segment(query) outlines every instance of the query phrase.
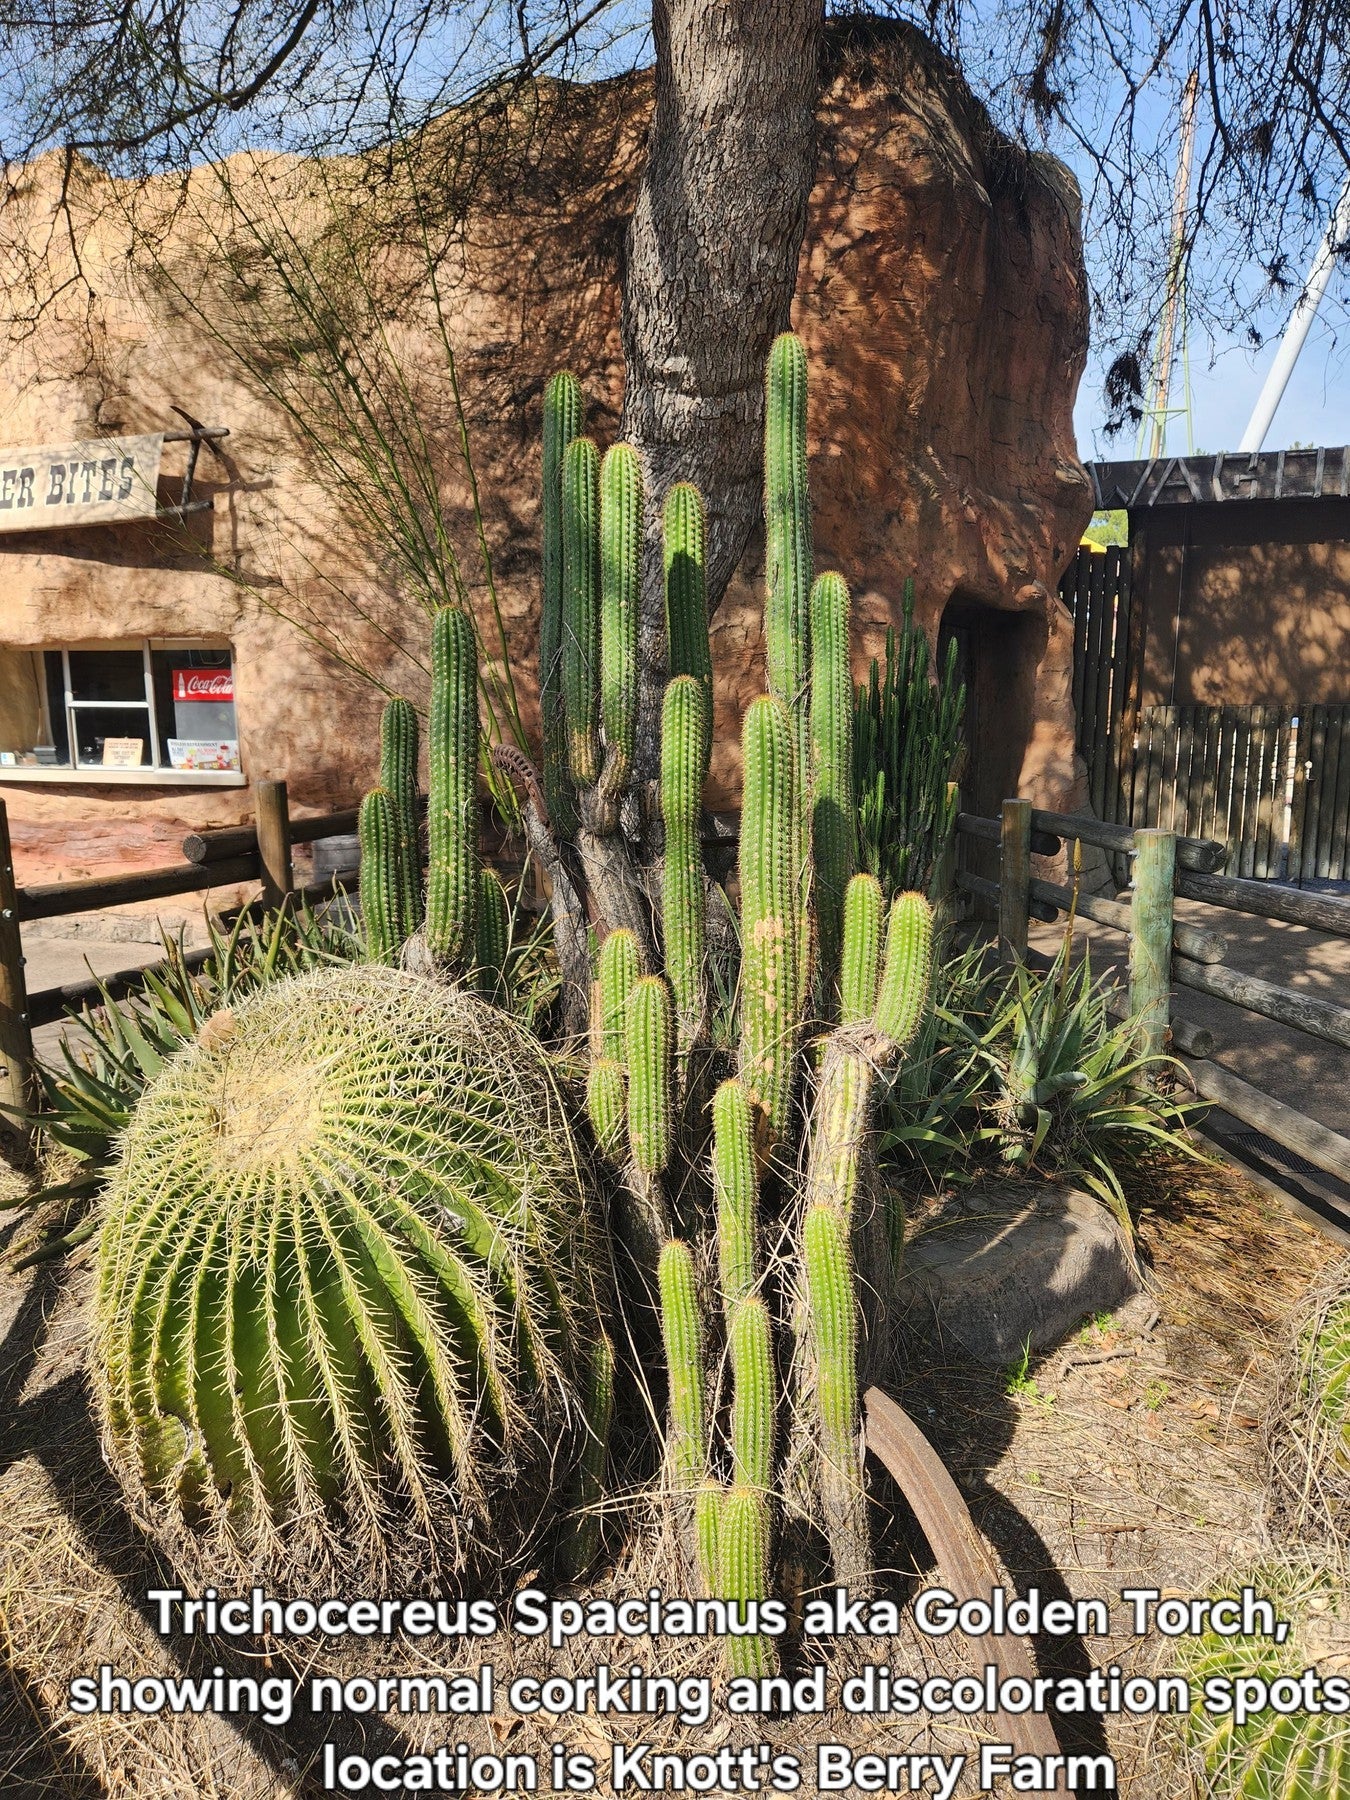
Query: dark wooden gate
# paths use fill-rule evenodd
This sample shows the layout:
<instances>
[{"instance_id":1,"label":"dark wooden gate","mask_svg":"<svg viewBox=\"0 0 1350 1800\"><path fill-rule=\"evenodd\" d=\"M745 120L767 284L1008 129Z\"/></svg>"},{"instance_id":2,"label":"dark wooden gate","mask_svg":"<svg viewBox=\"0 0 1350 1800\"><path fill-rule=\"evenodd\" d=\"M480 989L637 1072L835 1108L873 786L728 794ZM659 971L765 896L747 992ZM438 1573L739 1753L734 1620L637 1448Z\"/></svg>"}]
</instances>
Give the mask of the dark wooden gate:
<instances>
[{"instance_id":1,"label":"dark wooden gate","mask_svg":"<svg viewBox=\"0 0 1350 1800\"><path fill-rule=\"evenodd\" d=\"M1105 821L1175 830L1183 835L1224 840L1230 847L1226 873L1255 879L1350 880L1350 705L1138 706L1142 645L1131 600L1129 550L1115 546L1102 553L1081 547L1059 590L1074 619L1074 695L1078 748L1088 769L1091 810Z\"/></svg>"}]
</instances>

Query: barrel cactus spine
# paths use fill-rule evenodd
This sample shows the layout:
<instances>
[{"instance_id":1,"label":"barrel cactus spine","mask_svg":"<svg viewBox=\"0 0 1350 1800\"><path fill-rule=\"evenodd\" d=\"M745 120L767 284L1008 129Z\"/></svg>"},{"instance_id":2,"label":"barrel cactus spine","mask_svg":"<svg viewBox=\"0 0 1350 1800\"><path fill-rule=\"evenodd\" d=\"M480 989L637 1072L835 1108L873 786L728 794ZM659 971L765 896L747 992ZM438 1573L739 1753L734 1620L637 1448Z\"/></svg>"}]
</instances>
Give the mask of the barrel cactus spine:
<instances>
[{"instance_id":1,"label":"barrel cactus spine","mask_svg":"<svg viewBox=\"0 0 1350 1800\"><path fill-rule=\"evenodd\" d=\"M472 619L456 606L438 610L433 623L431 697L428 752L429 772L428 815L429 860L425 936L430 955L456 970L466 968L473 956L478 902L478 734L476 641Z\"/></svg>"},{"instance_id":2,"label":"barrel cactus spine","mask_svg":"<svg viewBox=\"0 0 1350 1800\"><path fill-rule=\"evenodd\" d=\"M405 935L421 926L424 909L417 781L418 759L418 725L416 711L407 699L395 696L386 703L381 716L380 786L389 794L394 813L398 845L399 886Z\"/></svg>"},{"instance_id":3,"label":"barrel cactus spine","mask_svg":"<svg viewBox=\"0 0 1350 1800\"><path fill-rule=\"evenodd\" d=\"M562 466L566 447L584 430L584 401L580 384L572 373L562 372L550 377L544 393L542 499L542 589L540 642L540 704L544 747L543 776L547 805L555 826L566 834L576 826L567 762L567 743L562 704L563 591Z\"/></svg>"},{"instance_id":4,"label":"barrel cactus spine","mask_svg":"<svg viewBox=\"0 0 1350 1800\"><path fill-rule=\"evenodd\" d=\"M748 707L743 727L744 779L740 865L742 900L742 977L739 1075L762 1120L761 1130L766 1149L781 1141L787 1132L794 1077L799 991L795 806L794 755L788 714L779 700L763 696Z\"/></svg>"},{"instance_id":5,"label":"barrel cactus spine","mask_svg":"<svg viewBox=\"0 0 1350 1800\"><path fill-rule=\"evenodd\" d=\"M705 1008L706 916L705 880L699 831L701 786L709 758L710 730L708 695L702 683L693 675L679 675L667 685L663 706L661 744L660 795L665 838L661 893L666 972L674 998L682 1069L701 1030Z\"/></svg>"},{"instance_id":6,"label":"barrel cactus spine","mask_svg":"<svg viewBox=\"0 0 1350 1800\"><path fill-rule=\"evenodd\" d=\"M628 780L634 754L637 710L637 644L640 595L643 507L643 484L637 452L628 444L615 444L604 454L599 471L600 597L600 709L606 755L601 780L603 802L615 806Z\"/></svg>"},{"instance_id":7,"label":"barrel cactus spine","mask_svg":"<svg viewBox=\"0 0 1350 1800\"><path fill-rule=\"evenodd\" d=\"M394 961L406 936L403 885L401 877L397 818L390 795L382 788L377 788L364 795L358 813L358 835L360 847L360 904L368 954L374 962Z\"/></svg>"},{"instance_id":8,"label":"barrel cactus spine","mask_svg":"<svg viewBox=\"0 0 1350 1800\"><path fill-rule=\"evenodd\" d=\"M820 992L828 1016L834 1016L845 890L854 868L855 836L853 782L853 694L849 655L849 593L841 576L831 572L819 576L811 591L810 774L811 838L814 861L813 902L814 906Z\"/></svg>"}]
</instances>

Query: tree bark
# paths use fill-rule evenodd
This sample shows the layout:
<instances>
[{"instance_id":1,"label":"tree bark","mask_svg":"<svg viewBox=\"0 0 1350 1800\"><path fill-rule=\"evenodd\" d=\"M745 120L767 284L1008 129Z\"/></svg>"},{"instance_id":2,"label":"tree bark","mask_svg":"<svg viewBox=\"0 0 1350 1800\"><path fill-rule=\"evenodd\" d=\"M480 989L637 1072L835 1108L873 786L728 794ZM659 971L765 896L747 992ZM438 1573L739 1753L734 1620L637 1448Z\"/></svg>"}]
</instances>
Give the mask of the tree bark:
<instances>
[{"instance_id":1,"label":"tree bark","mask_svg":"<svg viewBox=\"0 0 1350 1800\"><path fill-rule=\"evenodd\" d=\"M760 511L764 365L773 337L787 327L815 162L815 123L823 0L655 0L656 96L644 177L628 232L622 315L626 386L621 435L640 450L647 492L647 533L639 639L639 712L635 779L640 791L657 776L660 701L667 670L659 516L664 494L676 480L692 480L702 489L708 517L707 586L710 613L719 602Z\"/></svg>"}]
</instances>

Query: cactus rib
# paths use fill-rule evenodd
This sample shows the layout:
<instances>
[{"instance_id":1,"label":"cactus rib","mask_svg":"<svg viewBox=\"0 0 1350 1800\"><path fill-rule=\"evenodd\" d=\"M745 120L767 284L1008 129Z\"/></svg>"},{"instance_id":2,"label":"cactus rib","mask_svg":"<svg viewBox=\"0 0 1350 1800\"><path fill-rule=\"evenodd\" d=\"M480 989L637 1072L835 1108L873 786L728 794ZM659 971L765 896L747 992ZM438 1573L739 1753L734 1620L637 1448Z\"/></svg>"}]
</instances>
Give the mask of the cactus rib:
<instances>
[{"instance_id":1,"label":"cactus rib","mask_svg":"<svg viewBox=\"0 0 1350 1800\"><path fill-rule=\"evenodd\" d=\"M460 608L448 607L439 610L433 622L428 805L429 854L426 937L429 952L455 969L466 968L473 954L478 900L477 830L478 826L477 769L478 759L477 658L473 622Z\"/></svg>"}]
</instances>

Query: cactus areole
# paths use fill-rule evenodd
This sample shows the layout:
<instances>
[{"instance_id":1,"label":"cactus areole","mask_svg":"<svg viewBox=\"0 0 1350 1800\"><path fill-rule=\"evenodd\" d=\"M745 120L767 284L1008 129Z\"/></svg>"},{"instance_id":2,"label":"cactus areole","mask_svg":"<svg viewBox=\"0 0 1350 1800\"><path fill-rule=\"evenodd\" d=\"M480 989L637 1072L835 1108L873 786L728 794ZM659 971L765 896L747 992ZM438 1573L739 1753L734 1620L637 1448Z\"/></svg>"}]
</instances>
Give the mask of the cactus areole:
<instances>
[{"instance_id":1,"label":"cactus areole","mask_svg":"<svg viewBox=\"0 0 1350 1800\"><path fill-rule=\"evenodd\" d=\"M584 1404L600 1322L593 1286L598 1261L567 1120L540 1047L506 1015L478 998L387 967L323 971L273 986L224 1016L163 1070L136 1112L108 1193L97 1254L95 1390L107 1454L138 1510L174 1548L212 1575L245 1568L253 1577L421 1580L464 1568L483 1576L525 1552L587 1447Z\"/></svg>"}]
</instances>

